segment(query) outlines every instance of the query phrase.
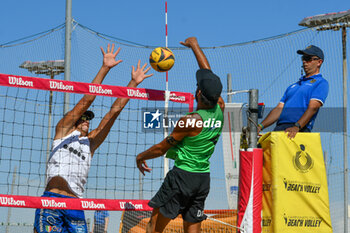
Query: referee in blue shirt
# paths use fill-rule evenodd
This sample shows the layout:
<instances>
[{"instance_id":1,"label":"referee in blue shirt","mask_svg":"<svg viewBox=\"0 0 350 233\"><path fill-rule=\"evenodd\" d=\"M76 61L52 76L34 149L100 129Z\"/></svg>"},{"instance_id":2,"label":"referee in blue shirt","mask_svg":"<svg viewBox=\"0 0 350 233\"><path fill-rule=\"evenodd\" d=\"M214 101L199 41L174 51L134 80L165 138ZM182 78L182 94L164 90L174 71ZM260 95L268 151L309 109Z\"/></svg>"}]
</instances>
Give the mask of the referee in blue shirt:
<instances>
[{"instance_id":1,"label":"referee in blue shirt","mask_svg":"<svg viewBox=\"0 0 350 233\"><path fill-rule=\"evenodd\" d=\"M278 121L273 131L283 131L287 132L289 138L294 138L298 132L311 132L319 109L325 102L328 94L329 86L328 81L324 79L320 73L320 69L324 59L324 52L318 47L310 44L306 49L297 51L298 54L302 55L302 62L305 75L300 78L298 82L294 83L287 88L279 103L258 126L258 132Z\"/></svg>"}]
</instances>

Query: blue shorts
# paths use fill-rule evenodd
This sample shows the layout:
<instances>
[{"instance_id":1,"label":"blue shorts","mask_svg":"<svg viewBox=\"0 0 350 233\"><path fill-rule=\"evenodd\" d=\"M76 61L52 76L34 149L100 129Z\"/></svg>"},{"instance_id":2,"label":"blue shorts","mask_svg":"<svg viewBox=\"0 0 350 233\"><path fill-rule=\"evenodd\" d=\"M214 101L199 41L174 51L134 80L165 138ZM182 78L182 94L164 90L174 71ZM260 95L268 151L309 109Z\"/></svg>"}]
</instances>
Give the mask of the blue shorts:
<instances>
[{"instance_id":1,"label":"blue shorts","mask_svg":"<svg viewBox=\"0 0 350 233\"><path fill-rule=\"evenodd\" d=\"M87 227L85 219L84 211L80 210L53 209L36 209L35 216L34 226L35 230L39 233L55 232L68 233L87 233ZM42 197L46 197L69 198L75 198L55 193L45 191Z\"/></svg>"}]
</instances>

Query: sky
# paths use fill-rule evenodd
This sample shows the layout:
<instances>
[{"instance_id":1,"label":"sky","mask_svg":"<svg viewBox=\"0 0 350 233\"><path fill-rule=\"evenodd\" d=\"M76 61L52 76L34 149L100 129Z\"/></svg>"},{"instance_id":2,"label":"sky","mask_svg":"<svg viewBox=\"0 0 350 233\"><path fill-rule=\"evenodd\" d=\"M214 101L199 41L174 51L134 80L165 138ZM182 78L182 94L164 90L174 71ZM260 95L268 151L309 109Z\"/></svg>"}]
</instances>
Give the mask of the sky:
<instances>
[{"instance_id":1,"label":"sky","mask_svg":"<svg viewBox=\"0 0 350 233\"><path fill-rule=\"evenodd\" d=\"M204 0L198 1L168 0L168 47L179 47L179 42L190 36L197 36L201 46L212 47L250 41L274 36L297 30L302 29L298 24L304 17L327 13L344 11L350 9L349 0L311 0L307 1L297 0L292 1L274 0L261 1L257 0L236 1L230 0L223 0L215 1ZM146 45L159 46L165 46L165 0L153 0L149 1L137 0L120 1L116 0L91 1L87 0L72 0L72 16L75 21L98 32L122 39ZM8 42L50 29L65 22L65 15L66 1L40 0L31 1L23 0L2 0L0 11L0 45Z\"/></svg>"}]
</instances>

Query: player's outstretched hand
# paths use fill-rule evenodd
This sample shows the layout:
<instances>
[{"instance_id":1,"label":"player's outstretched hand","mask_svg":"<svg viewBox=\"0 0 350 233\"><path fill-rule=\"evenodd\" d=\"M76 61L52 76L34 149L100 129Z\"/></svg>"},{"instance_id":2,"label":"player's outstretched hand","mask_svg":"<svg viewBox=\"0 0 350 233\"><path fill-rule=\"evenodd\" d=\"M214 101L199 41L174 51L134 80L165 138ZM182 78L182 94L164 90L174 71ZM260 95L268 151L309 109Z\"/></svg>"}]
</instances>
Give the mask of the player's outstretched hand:
<instances>
[{"instance_id":1,"label":"player's outstretched hand","mask_svg":"<svg viewBox=\"0 0 350 233\"><path fill-rule=\"evenodd\" d=\"M136 158L136 163L138 168L143 175L145 175L145 172L150 172L152 169L148 167L147 163L146 162L146 161L141 158L140 153Z\"/></svg>"},{"instance_id":2,"label":"player's outstretched hand","mask_svg":"<svg viewBox=\"0 0 350 233\"><path fill-rule=\"evenodd\" d=\"M197 38L195 37L190 37L186 39L185 42L180 41L182 42L179 43L187 47L192 48L192 46L198 44Z\"/></svg>"},{"instance_id":3,"label":"player's outstretched hand","mask_svg":"<svg viewBox=\"0 0 350 233\"><path fill-rule=\"evenodd\" d=\"M102 47L100 47L100 48L103 55L103 66L108 68L110 69L122 62L122 60L116 60L116 56L119 54L120 48L120 47L114 52L115 45L113 44L112 43L112 48L110 48L110 44L108 44L106 53Z\"/></svg>"},{"instance_id":4,"label":"player's outstretched hand","mask_svg":"<svg viewBox=\"0 0 350 233\"><path fill-rule=\"evenodd\" d=\"M134 66L132 66L132 79L137 85L139 84L145 79L149 77L153 76L153 74L147 74L147 72L152 68L150 67L146 68L147 64L146 62L142 67L140 67L140 63L141 61L139 59L137 66L136 71Z\"/></svg>"}]
</instances>

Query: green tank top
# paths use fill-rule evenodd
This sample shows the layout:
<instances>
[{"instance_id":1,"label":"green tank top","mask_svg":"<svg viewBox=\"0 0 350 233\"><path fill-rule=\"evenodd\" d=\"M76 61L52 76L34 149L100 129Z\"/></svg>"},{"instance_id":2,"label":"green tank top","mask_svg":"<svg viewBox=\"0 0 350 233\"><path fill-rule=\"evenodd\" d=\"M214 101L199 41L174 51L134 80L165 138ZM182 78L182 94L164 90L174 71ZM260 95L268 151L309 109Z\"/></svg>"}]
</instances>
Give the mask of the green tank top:
<instances>
[{"instance_id":1,"label":"green tank top","mask_svg":"<svg viewBox=\"0 0 350 233\"><path fill-rule=\"evenodd\" d=\"M167 158L175 159L175 166L181 169L191 172L196 172L201 173L206 172L210 172L210 164L209 160L214 151L217 142L222 131L223 123L223 114L221 109L218 103L214 108L210 109L201 109L194 112L188 114L196 113L200 115L202 119L203 127L201 131L198 135L191 137L186 137L180 142L175 146L169 149L166 156Z\"/></svg>"}]
</instances>

